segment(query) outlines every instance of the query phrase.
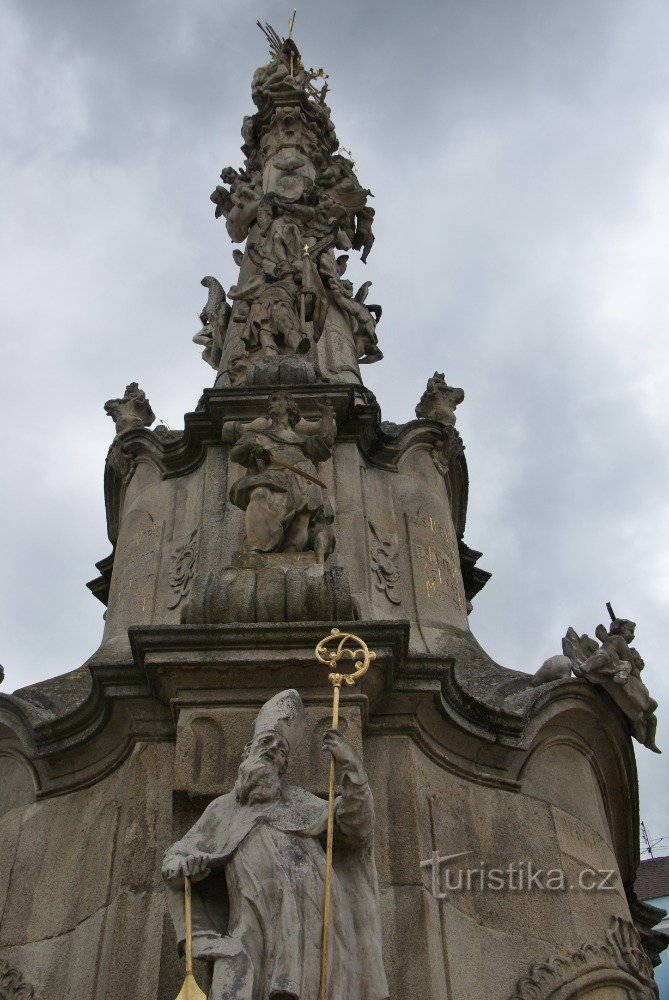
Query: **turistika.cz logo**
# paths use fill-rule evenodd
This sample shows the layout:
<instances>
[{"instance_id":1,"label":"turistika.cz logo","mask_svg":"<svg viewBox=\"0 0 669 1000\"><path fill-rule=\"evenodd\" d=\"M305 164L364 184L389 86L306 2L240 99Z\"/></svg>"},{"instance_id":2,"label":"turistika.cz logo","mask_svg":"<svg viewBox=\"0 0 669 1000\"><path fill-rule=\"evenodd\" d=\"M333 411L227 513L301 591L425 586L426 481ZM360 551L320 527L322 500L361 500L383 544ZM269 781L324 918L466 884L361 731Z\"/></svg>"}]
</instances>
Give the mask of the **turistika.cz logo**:
<instances>
[{"instance_id":1,"label":"turistika.cz logo","mask_svg":"<svg viewBox=\"0 0 669 1000\"><path fill-rule=\"evenodd\" d=\"M431 872L431 892L437 899L443 899L453 892L491 891L495 892L510 891L519 892L542 891L562 892L571 891L616 891L616 870L602 870L586 867L570 878L562 868L544 868L537 866L530 860L512 861L501 867L488 867L483 860L471 868L463 864L451 866L455 860L469 856L473 852L467 851L449 855L442 855L434 851L429 859L421 862L421 867Z\"/></svg>"}]
</instances>

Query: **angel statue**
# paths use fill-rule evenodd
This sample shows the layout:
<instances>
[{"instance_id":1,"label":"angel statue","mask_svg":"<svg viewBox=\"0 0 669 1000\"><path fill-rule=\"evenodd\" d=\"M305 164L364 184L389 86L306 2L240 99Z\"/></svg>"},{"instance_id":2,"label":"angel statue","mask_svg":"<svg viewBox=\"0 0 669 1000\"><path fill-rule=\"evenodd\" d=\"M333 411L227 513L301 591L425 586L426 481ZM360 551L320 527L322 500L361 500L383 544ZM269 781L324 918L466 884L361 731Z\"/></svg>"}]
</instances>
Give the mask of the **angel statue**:
<instances>
[{"instance_id":1,"label":"angel statue","mask_svg":"<svg viewBox=\"0 0 669 1000\"><path fill-rule=\"evenodd\" d=\"M612 622L608 629L600 623L594 631L599 643L586 634L579 636L571 626L562 641L563 654L548 658L533 678L534 685L569 676L571 671L577 677L601 686L630 720L634 737L643 745L657 753L661 752L655 743L657 720L655 713L658 704L651 696L640 678L645 663L637 651L629 644L634 640L636 623L616 617L610 603L606 605Z\"/></svg>"},{"instance_id":2,"label":"angel statue","mask_svg":"<svg viewBox=\"0 0 669 1000\"><path fill-rule=\"evenodd\" d=\"M229 458L246 468L247 473L235 482L230 491L230 501L245 512L246 542L250 550L260 552L282 551L291 552L314 551L320 563L334 550L333 513L325 485L318 477L317 463L331 458L336 429L331 403L318 404L322 414L319 421L303 420L295 400L285 392L275 392L269 398L268 415L249 422L229 421L222 426L223 442L234 443Z\"/></svg>"},{"instance_id":3,"label":"angel statue","mask_svg":"<svg viewBox=\"0 0 669 1000\"><path fill-rule=\"evenodd\" d=\"M382 307L377 304L365 304L372 281L365 281L354 295L352 283L343 277L348 261L348 255L342 255L335 260L332 256L325 254L321 257L319 268L335 303L346 316L349 322L354 341L358 363L373 363L379 361L384 357L378 345L376 327L382 316Z\"/></svg>"},{"instance_id":4,"label":"angel statue","mask_svg":"<svg viewBox=\"0 0 669 1000\"><path fill-rule=\"evenodd\" d=\"M203 346L202 358L213 368L218 370L222 354L223 343L226 335L231 312L231 308L226 299L226 293L218 280L211 276L205 276L200 283L209 290L208 300L199 316L203 328L192 338L194 342Z\"/></svg>"}]
</instances>

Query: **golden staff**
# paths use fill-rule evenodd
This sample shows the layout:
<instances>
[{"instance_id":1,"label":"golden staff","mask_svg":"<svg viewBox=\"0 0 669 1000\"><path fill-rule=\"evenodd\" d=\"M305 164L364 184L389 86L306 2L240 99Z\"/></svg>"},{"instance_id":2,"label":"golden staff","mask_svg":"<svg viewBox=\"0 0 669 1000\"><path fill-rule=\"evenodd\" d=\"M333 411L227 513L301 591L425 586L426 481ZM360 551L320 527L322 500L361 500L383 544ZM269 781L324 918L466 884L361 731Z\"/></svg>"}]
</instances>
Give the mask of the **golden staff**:
<instances>
[{"instance_id":1,"label":"golden staff","mask_svg":"<svg viewBox=\"0 0 669 1000\"><path fill-rule=\"evenodd\" d=\"M333 671L329 673L328 678L333 688L332 728L337 730L339 722L339 703L342 684L353 686L367 671L371 662L376 656L375 652L370 652L364 641L351 633L343 633L334 627L330 634L319 642L315 651L317 660L330 668L344 659L350 659L355 669L349 674ZM326 1000L328 983L329 938L331 918L331 900L335 791L335 758L331 756L329 771L325 882L321 955L321 971L319 993L319 1000ZM325 647L336 642L336 648L332 650ZM348 643L358 644L353 648L348 647Z\"/></svg>"},{"instance_id":2,"label":"golden staff","mask_svg":"<svg viewBox=\"0 0 669 1000\"><path fill-rule=\"evenodd\" d=\"M292 38L294 27L297 11L295 8L293 11L292 17L289 23L289 39L293 39ZM292 51L290 57L290 76L293 77L294 69L294 56Z\"/></svg>"},{"instance_id":3,"label":"golden staff","mask_svg":"<svg viewBox=\"0 0 669 1000\"><path fill-rule=\"evenodd\" d=\"M186 976L181 990L175 1000L208 1000L198 986L193 974L192 957L192 923L191 900L191 879L187 876L184 881L185 903L185 944Z\"/></svg>"}]
</instances>

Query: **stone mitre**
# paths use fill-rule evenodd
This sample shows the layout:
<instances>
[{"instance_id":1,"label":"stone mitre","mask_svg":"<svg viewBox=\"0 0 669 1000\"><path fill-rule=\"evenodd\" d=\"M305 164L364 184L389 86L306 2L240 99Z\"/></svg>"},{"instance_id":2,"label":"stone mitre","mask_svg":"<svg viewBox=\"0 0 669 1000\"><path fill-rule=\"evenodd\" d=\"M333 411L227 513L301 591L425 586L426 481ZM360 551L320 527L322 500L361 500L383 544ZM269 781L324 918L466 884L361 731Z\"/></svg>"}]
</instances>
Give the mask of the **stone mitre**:
<instances>
[{"instance_id":1,"label":"stone mitre","mask_svg":"<svg viewBox=\"0 0 669 1000\"><path fill-rule=\"evenodd\" d=\"M264 704L257 715L254 725L253 740L267 732L275 732L285 739L290 752L298 746L304 736L305 728L305 715L304 708L299 692L294 689L288 689L277 694Z\"/></svg>"}]
</instances>

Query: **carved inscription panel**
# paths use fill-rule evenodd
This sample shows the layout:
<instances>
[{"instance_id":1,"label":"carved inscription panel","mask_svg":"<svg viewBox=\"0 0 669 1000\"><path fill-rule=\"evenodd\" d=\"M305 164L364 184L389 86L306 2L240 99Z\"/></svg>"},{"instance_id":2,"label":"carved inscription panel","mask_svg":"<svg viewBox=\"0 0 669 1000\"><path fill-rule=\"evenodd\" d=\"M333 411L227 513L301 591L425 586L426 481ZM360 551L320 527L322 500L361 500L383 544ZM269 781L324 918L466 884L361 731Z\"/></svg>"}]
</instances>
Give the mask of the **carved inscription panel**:
<instances>
[{"instance_id":1,"label":"carved inscription panel","mask_svg":"<svg viewBox=\"0 0 669 1000\"><path fill-rule=\"evenodd\" d=\"M456 542L451 533L431 516L407 515L406 519L411 555L411 562L418 619L424 624L437 627L447 624L467 628L466 603Z\"/></svg>"},{"instance_id":2,"label":"carved inscription panel","mask_svg":"<svg viewBox=\"0 0 669 1000\"><path fill-rule=\"evenodd\" d=\"M114 634L120 628L127 629L128 625L149 623L153 615L164 524L163 520L156 520L146 511L137 510L131 512L124 520L118 543L110 594L106 636Z\"/></svg>"}]
</instances>

